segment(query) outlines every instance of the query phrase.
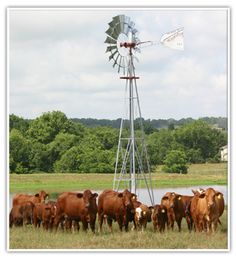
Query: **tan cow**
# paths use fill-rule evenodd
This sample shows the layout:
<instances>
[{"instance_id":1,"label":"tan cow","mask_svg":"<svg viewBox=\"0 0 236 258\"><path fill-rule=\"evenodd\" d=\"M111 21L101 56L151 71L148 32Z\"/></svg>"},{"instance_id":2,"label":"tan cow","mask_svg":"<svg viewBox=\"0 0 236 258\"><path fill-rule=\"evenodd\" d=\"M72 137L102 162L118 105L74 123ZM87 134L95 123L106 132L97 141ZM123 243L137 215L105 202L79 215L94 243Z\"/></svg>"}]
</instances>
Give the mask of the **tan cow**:
<instances>
[{"instance_id":1,"label":"tan cow","mask_svg":"<svg viewBox=\"0 0 236 258\"><path fill-rule=\"evenodd\" d=\"M209 189L198 191L193 191L194 195L194 196L191 202L190 209L191 215L194 223L195 229L195 230L200 232L204 230L208 232L215 232L219 220L220 212L222 212L221 201L219 202L218 203L217 199L219 200L217 196L222 196L216 192L213 188L207 188Z\"/></svg>"}]
</instances>

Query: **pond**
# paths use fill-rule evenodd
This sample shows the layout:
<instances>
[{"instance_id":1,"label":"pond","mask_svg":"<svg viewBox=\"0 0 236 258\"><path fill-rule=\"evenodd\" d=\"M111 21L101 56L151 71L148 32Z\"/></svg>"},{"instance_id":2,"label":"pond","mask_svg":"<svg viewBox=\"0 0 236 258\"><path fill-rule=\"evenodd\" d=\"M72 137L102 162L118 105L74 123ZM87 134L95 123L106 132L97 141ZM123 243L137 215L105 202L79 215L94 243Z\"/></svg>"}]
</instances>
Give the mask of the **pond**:
<instances>
[{"instance_id":1,"label":"pond","mask_svg":"<svg viewBox=\"0 0 236 258\"><path fill-rule=\"evenodd\" d=\"M209 187L213 187L214 189L219 191L223 193L225 201L225 204L228 204L228 187L225 185L215 185L211 186L195 186L187 187L167 188L153 189L154 199L155 204L159 204L161 201L162 196L167 192L175 192L184 195L193 195L192 193L192 189L197 190L195 189L201 188L206 189ZM146 205L151 205L147 189L137 189L136 193L138 197L138 201L139 200L143 203L148 204ZM58 197L58 193L52 193L50 199L54 200ZM12 203L12 199L14 195L10 194L9 197L9 206L11 209ZM101 190L92 190L92 192L96 192L99 194L103 191Z\"/></svg>"}]
</instances>

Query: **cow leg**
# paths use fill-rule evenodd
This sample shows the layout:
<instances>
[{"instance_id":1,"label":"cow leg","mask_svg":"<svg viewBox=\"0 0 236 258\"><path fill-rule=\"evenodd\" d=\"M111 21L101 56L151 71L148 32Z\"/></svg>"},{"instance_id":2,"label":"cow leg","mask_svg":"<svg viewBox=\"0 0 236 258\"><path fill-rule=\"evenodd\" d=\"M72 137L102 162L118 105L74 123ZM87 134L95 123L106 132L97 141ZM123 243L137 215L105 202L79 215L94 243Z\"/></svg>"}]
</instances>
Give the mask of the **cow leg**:
<instances>
[{"instance_id":1,"label":"cow leg","mask_svg":"<svg viewBox=\"0 0 236 258\"><path fill-rule=\"evenodd\" d=\"M68 218L66 218L65 223L65 227L66 231L68 231L72 232L72 219Z\"/></svg>"},{"instance_id":2,"label":"cow leg","mask_svg":"<svg viewBox=\"0 0 236 258\"><path fill-rule=\"evenodd\" d=\"M125 231L128 232L128 226L129 222L128 219L126 219L124 224L125 226Z\"/></svg>"},{"instance_id":3,"label":"cow leg","mask_svg":"<svg viewBox=\"0 0 236 258\"><path fill-rule=\"evenodd\" d=\"M109 227L110 231L111 233L112 231L112 218L108 217L107 218L107 223Z\"/></svg>"},{"instance_id":4,"label":"cow leg","mask_svg":"<svg viewBox=\"0 0 236 258\"><path fill-rule=\"evenodd\" d=\"M80 226L79 221L74 221L74 226L75 230L79 231L80 230Z\"/></svg>"},{"instance_id":5,"label":"cow leg","mask_svg":"<svg viewBox=\"0 0 236 258\"><path fill-rule=\"evenodd\" d=\"M103 215L102 213L98 215L98 220L99 224L100 232L102 232L102 226L104 217L104 213Z\"/></svg>"},{"instance_id":6,"label":"cow leg","mask_svg":"<svg viewBox=\"0 0 236 258\"><path fill-rule=\"evenodd\" d=\"M182 218L179 218L177 221L178 229L180 233L181 231L181 224Z\"/></svg>"},{"instance_id":7,"label":"cow leg","mask_svg":"<svg viewBox=\"0 0 236 258\"><path fill-rule=\"evenodd\" d=\"M87 231L88 229L88 223L85 218L83 221L82 219L83 231Z\"/></svg>"},{"instance_id":8,"label":"cow leg","mask_svg":"<svg viewBox=\"0 0 236 258\"><path fill-rule=\"evenodd\" d=\"M122 231L123 223L123 216L118 214L117 213L116 220L118 223L120 231Z\"/></svg>"},{"instance_id":9,"label":"cow leg","mask_svg":"<svg viewBox=\"0 0 236 258\"><path fill-rule=\"evenodd\" d=\"M92 220L90 220L90 227L93 233L95 233L95 228L96 218Z\"/></svg>"}]
</instances>

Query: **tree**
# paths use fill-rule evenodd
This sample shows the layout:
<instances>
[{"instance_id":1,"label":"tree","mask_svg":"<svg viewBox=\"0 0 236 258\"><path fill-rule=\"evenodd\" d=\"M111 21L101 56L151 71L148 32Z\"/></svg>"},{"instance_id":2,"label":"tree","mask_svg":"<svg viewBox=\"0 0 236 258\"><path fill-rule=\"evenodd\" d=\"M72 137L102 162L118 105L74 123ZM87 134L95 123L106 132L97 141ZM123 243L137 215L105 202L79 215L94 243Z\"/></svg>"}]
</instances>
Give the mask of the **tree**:
<instances>
[{"instance_id":1,"label":"tree","mask_svg":"<svg viewBox=\"0 0 236 258\"><path fill-rule=\"evenodd\" d=\"M48 146L39 142L33 142L31 145L29 157L30 164L29 165L30 171L34 171L51 172L52 170L52 165L50 161L50 152Z\"/></svg>"},{"instance_id":2,"label":"tree","mask_svg":"<svg viewBox=\"0 0 236 258\"><path fill-rule=\"evenodd\" d=\"M177 144L173 135L172 131L164 129L162 129L158 132L155 132L147 137L147 146L148 154L150 159L150 163L153 165L162 164L165 157L170 150L174 148L177 148Z\"/></svg>"},{"instance_id":3,"label":"tree","mask_svg":"<svg viewBox=\"0 0 236 258\"><path fill-rule=\"evenodd\" d=\"M15 129L12 129L10 133L9 141L10 147L10 172L23 173L28 173L29 163L30 143L22 134L19 130Z\"/></svg>"},{"instance_id":4,"label":"tree","mask_svg":"<svg viewBox=\"0 0 236 258\"><path fill-rule=\"evenodd\" d=\"M27 131L29 127L29 121L21 117L19 117L13 114L12 113L9 117L9 126L10 132L12 129L16 129L19 130L24 136Z\"/></svg>"},{"instance_id":5,"label":"tree","mask_svg":"<svg viewBox=\"0 0 236 258\"><path fill-rule=\"evenodd\" d=\"M213 128L205 122L201 120L197 120L190 124L185 125L181 127L174 131L175 133L175 137L176 141L182 145L183 145L186 150L192 149L194 150L198 150L198 154L200 159L206 160L211 157L214 157L218 152L220 147L226 144L227 143L227 139L224 135L224 133L218 130Z\"/></svg>"},{"instance_id":6,"label":"tree","mask_svg":"<svg viewBox=\"0 0 236 258\"><path fill-rule=\"evenodd\" d=\"M66 151L74 146L77 146L81 140L78 136L72 134L59 132L61 133L58 133L53 141L48 144L47 143L48 149L48 154L51 166L51 170L53 167L53 165L55 161L60 159L61 157Z\"/></svg>"},{"instance_id":7,"label":"tree","mask_svg":"<svg viewBox=\"0 0 236 258\"><path fill-rule=\"evenodd\" d=\"M65 133L70 132L71 129L72 131L73 126L73 122L68 119L67 118L65 114L59 111L51 111L53 112L48 112L35 119L30 125L28 132L30 137L37 141L45 144L49 143L55 139L56 135L60 132Z\"/></svg>"},{"instance_id":8,"label":"tree","mask_svg":"<svg viewBox=\"0 0 236 258\"><path fill-rule=\"evenodd\" d=\"M164 161L163 171L165 172L172 173L180 173L185 174L189 171L187 171L188 167L187 164L187 160L186 156L184 152L179 150L171 150L167 155Z\"/></svg>"}]
</instances>

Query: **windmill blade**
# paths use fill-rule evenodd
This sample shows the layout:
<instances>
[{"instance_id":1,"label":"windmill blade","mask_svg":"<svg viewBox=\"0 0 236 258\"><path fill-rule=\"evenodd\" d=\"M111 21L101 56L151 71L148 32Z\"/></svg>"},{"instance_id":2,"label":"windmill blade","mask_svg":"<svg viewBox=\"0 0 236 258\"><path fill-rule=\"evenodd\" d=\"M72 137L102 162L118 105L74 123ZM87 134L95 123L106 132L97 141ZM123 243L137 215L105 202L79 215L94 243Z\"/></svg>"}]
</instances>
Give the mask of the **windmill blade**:
<instances>
[{"instance_id":1,"label":"windmill blade","mask_svg":"<svg viewBox=\"0 0 236 258\"><path fill-rule=\"evenodd\" d=\"M116 51L112 53L109 57L109 62L112 58L113 60L113 58L118 52L118 50L116 50Z\"/></svg>"},{"instance_id":2,"label":"windmill blade","mask_svg":"<svg viewBox=\"0 0 236 258\"><path fill-rule=\"evenodd\" d=\"M116 20L113 19L110 23L107 24L111 27L113 27L117 24Z\"/></svg>"},{"instance_id":3,"label":"windmill blade","mask_svg":"<svg viewBox=\"0 0 236 258\"><path fill-rule=\"evenodd\" d=\"M118 15L114 17L113 16L113 20L115 23L119 23L124 21L125 17L125 15Z\"/></svg>"},{"instance_id":4,"label":"windmill blade","mask_svg":"<svg viewBox=\"0 0 236 258\"><path fill-rule=\"evenodd\" d=\"M109 28L105 33L110 37L116 40L117 40L119 33L115 28L116 27L111 28L110 26Z\"/></svg>"},{"instance_id":5,"label":"windmill blade","mask_svg":"<svg viewBox=\"0 0 236 258\"><path fill-rule=\"evenodd\" d=\"M184 50L184 36L183 34L184 28L180 28L176 30L165 34L162 36L160 41L162 45L163 45L172 49L180 50Z\"/></svg>"},{"instance_id":6,"label":"windmill blade","mask_svg":"<svg viewBox=\"0 0 236 258\"><path fill-rule=\"evenodd\" d=\"M120 56L121 57L118 65L118 74L120 72L120 68L122 68L122 64L121 66L123 58L124 57Z\"/></svg>"},{"instance_id":7,"label":"windmill blade","mask_svg":"<svg viewBox=\"0 0 236 258\"><path fill-rule=\"evenodd\" d=\"M130 23L130 18L127 16L124 17L124 22L129 25Z\"/></svg>"},{"instance_id":8,"label":"windmill blade","mask_svg":"<svg viewBox=\"0 0 236 258\"><path fill-rule=\"evenodd\" d=\"M116 44L116 40L113 39L109 37L107 37L104 43L112 44Z\"/></svg>"},{"instance_id":9,"label":"windmill blade","mask_svg":"<svg viewBox=\"0 0 236 258\"><path fill-rule=\"evenodd\" d=\"M116 58L116 59L113 58L115 61L113 65L113 69L117 63L118 65L118 58L120 57L119 53Z\"/></svg>"},{"instance_id":10,"label":"windmill blade","mask_svg":"<svg viewBox=\"0 0 236 258\"><path fill-rule=\"evenodd\" d=\"M106 53L115 49L117 49L117 46L115 45L113 46L108 46L106 50Z\"/></svg>"}]
</instances>

